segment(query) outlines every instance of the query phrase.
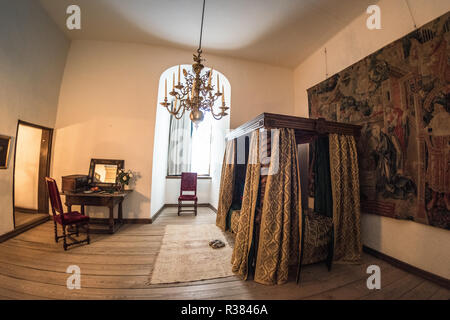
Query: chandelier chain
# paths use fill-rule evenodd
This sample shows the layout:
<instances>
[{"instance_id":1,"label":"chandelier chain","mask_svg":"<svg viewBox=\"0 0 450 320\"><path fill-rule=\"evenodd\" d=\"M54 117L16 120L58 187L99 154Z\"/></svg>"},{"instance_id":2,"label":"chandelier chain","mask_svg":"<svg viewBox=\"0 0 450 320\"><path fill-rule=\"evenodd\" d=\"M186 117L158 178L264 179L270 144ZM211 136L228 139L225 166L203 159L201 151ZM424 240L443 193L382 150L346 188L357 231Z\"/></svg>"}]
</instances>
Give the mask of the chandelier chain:
<instances>
[{"instance_id":1,"label":"chandelier chain","mask_svg":"<svg viewBox=\"0 0 450 320\"><path fill-rule=\"evenodd\" d=\"M196 126L203 121L205 112L209 112L215 120L219 120L228 115L229 107L225 103L224 85L220 91L220 78L217 73L217 86L213 85L212 80L213 69L202 73L202 70L206 67L201 63L205 60L201 58L202 52L202 38L203 34L206 0L203 0L203 4L201 25L199 46L197 50L197 54L193 55L194 64L192 66L192 72L183 68L184 83L181 82L181 66L178 66L178 84L175 80L175 72L172 76L172 89L168 93L168 82L166 77L165 82L165 93L164 100L160 103L171 114L178 120L182 118L186 112L190 112L189 116L191 120ZM218 108L217 114L213 109L216 102L221 97L222 103ZM169 101L168 94L172 97L173 101Z\"/></svg>"},{"instance_id":2,"label":"chandelier chain","mask_svg":"<svg viewBox=\"0 0 450 320\"><path fill-rule=\"evenodd\" d=\"M197 51L197 52L201 52L202 50L202 37L203 33L204 23L205 10L206 0L203 0L203 5L202 16L201 25L200 36L199 47Z\"/></svg>"}]
</instances>

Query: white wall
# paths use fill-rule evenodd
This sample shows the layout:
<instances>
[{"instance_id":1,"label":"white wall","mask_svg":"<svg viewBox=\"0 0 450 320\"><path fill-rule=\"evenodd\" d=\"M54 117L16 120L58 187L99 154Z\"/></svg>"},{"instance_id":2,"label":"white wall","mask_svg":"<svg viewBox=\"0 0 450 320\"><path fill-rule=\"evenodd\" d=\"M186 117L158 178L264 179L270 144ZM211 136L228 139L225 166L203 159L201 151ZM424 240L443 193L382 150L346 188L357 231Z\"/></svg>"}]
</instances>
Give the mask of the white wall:
<instances>
[{"instance_id":1,"label":"white wall","mask_svg":"<svg viewBox=\"0 0 450 320\"><path fill-rule=\"evenodd\" d=\"M166 181L165 204L178 204L178 198L180 194L181 179L167 179ZM211 179L198 179L197 184L197 195L199 204L210 204L210 197ZM185 203L188 204L188 202Z\"/></svg>"},{"instance_id":2,"label":"white wall","mask_svg":"<svg viewBox=\"0 0 450 320\"><path fill-rule=\"evenodd\" d=\"M170 118L170 113L161 107L156 109L156 117L154 135L153 163L152 168L151 210L151 214L152 216L158 212L166 203L166 197L167 187L166 180L168 165L168 150L169 140ZM164 76L162 73L161 77L162 81L159 81L158 100L161 100L164 95Z\"/></svg>"},{"instance_id":3,"label":"white wall","mask_svg":"<svg viewBox=\"0 0 450 320\"><path fill-rule=\"evenodd\" d=\"M18 130L17 139L15 173L15 207L38 210L38 186L39 174L40 152L42 133L42 129L40 129L28 126L20 125Z\"/></svg>"},{"instance_id":4,"label":"white wall","mask_svg":"<svg viewBox=\"0 0 450 320\"><path fill-rule=\"evenodd\" d=\"M13 201L12 197L14 148L17 125L19 119L48 127L54 127L60 85L69 44L67 39L35 0L22 0L18 1L0 1L0 134L13 137L12 142L8 170L0 170L0 231L0 235L13 230Z\"/></svg>"},{"instance_id":5,"label":"white wall","mask_svg":"<svg viewBox=\"0 0 450 320\"><path fill-rule=\"evenodd\" d=\"M155 204L151 206L153 161L154 144L166 143L154 138L158 103L158 85L161 74L168 68L178 64L190 64L193 52L138 44L91 41L72 41L61 89L56 125L53 176L60 181L61 176L76 173L87 173L90 158L97 157L124 159L127 168L140 172L141 177L136 184L135 192L124 204L124 217L129 218L150 218L150 213L159 210L161 197L155 199ZM236 59L218 57L205 53L206 65L222 71L231 83L232 89L231 128L236 127L263 112L276 110L280 113L292 114L294 107L293 84L293 70ZM159 182L153 186L160 193L166 183L157 178ZM93 216L103 216L105 211L89 210ZM154 172L159 175L166 174L165 170ZM163 151L157 161L164 161ZM161 144L161 151L166 146Z\"/></svg>"},{"instance_id":6,"label":"white wall","mask_svg":"<svg viewBox=\"0 0 450 320\"><path fill-rule=\"evenodd\" d=\"M404 1L381 0L377 3L381 7L382 29L370 31L366 27L367 14L363 14L342 30L296 68L294 72L295 110L296 115L308 117L308 102L306 90L326 79L326 71L330 76L342 70L414 30L414 26L407 7ZM401 221L374 215L363 215L362 219L363 241L365 245L417 267L450 279L450 235L449 231L409 221ZM450 0L409 0L411 10L418 27L425 24L450 10ZM326 46L328 57L327 71L326 68L324 51Z\"/></svg>"}]
</instances>

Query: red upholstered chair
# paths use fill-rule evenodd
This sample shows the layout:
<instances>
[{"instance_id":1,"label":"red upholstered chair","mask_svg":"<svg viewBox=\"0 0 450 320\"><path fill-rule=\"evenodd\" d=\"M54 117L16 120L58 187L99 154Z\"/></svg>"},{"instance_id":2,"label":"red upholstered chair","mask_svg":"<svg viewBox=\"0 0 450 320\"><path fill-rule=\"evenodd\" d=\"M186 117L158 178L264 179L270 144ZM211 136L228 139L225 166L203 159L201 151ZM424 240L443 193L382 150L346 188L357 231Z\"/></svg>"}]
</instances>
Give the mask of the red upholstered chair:
<instances>
[{"instance_id":1,"label":"red upholstered chair","mask_svg":"<svg viewBox=\"0 0 450 320\"><path fill-rule=\"evenodd\" d=\"M181 186L180 195L178 199L178 216L182 212L194 212L195 216L197 216L197 205L198 199L196 194L197 192L197 173L189 173L183 172L181 179ZM183 201L187 201L194 202L194 210L181 210ZM184 194L184 192L193 192L193 194Z\"/></svg>"},{"instance_id":2,"label":"red upholstered chair","mask_svg":"<svg viewBox=\"0 0 450 320\"><path fill-rule=\"evenodd\" d=\"M51 178L45 177L49 193L50 200L52 208L54 224L55 236L55 243L62 237L64 242L63 246L65 251L70 246L77 244L85 243L90 244L89 227L89 217L86 216L78 212L70 212L64 213L59 191L55 180ZM79 236L79 226L84 226L87 234L87 238L81 241L75 240L70 236L74 235ZM57 224L61 224L63 235L58 237ZM75 232L69 232L66 230L67 226L75 226ZM67 244L67 238L73 241Z\"/></svg>"}]
</instances>

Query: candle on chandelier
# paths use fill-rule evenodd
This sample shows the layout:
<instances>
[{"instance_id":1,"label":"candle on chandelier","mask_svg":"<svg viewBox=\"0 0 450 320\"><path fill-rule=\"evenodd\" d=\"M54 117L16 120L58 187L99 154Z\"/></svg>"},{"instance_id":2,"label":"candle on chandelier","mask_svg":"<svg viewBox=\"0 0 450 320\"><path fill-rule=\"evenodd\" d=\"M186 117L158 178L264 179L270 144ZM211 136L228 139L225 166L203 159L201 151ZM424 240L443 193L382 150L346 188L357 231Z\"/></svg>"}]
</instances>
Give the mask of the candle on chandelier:
<instances>
[{"instance_id":1,"label":"candle on chandelier","mask_svg":"<svg viewBox=\"0 0 450 320\"><path fill-rule=\"evenodd\" d=\"M217 74L217 90L220 92L219 78L219 74Z\"/></svg>"},{"instance_id":2,"label":"candle on chandelier","mask_svg":"<svg viewBox=\"0 0 450 320\"><path fill-rule=\"evenodd\" d=\"M173 78L172 87L172 91L175 91L175 73L173 73Z\"/></svg>"},{"instance_id":3,"label":"candle on chandelier","mask_svg":"<svg viewBox=\"0 0 450 320\"><path fill-rule=\"evenodd\" d=\"M222 101L224 105L225 101L225 97L223 96L225 96L224 87L222 84Z\"/></svg>"},{"instance_id":4,"label":"candle on chandelier","mask_svg":"<svg viewBox=\"0 0 450 320\"><path fill-rule=\"evenodd\" d=\"M211 80L213 71L213 67L210 71L208 82L208 86L212 85L211 84Z\"/></svg>"},{"instance_id":5,"label":"candle on chandelier","mask_svg":"<svg viewBox=\"0 0 450 320\"><path fill-rule=\"evenodd\" d=\"M178 85L180 85L180 79L181 67L179 64L178 73Z\"/></svg>"},{"instance_id":6,"label":"candle on chandelier","mask_svg":"<svg viewBox=\"0 0 450 320\"><path fill-rule=\"evenodd\" d=\"M165 98L167 98L167 77L165 80Z\"/></svg>"}]
</instances>

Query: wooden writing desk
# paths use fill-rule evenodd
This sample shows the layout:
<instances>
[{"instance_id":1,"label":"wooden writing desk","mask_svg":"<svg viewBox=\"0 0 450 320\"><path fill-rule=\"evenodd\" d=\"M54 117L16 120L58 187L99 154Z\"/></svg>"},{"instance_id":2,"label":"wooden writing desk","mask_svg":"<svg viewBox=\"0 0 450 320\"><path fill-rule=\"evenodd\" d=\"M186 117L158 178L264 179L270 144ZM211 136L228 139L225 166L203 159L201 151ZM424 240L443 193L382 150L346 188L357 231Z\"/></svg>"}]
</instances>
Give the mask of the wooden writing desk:
<instances>
[{"instance_id":1,"label":"wooden writing desk","mask_svg":"<svg viewBox=\"0 0 450 320\"><path fill-rule=\"evenodd\" d=\"M81 214L85 214L85 206L90 206L109 207L109 219L92 219L91 224L96 224L95 220L100 221L104 225L108 228L92 228L93 233L115 233L123 223L123 217L122 204L124 200L132 191L130 189L125 191L110 193L76 193L66 192L62 193L66 199L65 203L70 213L72 205L81 205ZM114 207L118 204L118 219L114 220Z\"/></svg>"}]
</instances>

